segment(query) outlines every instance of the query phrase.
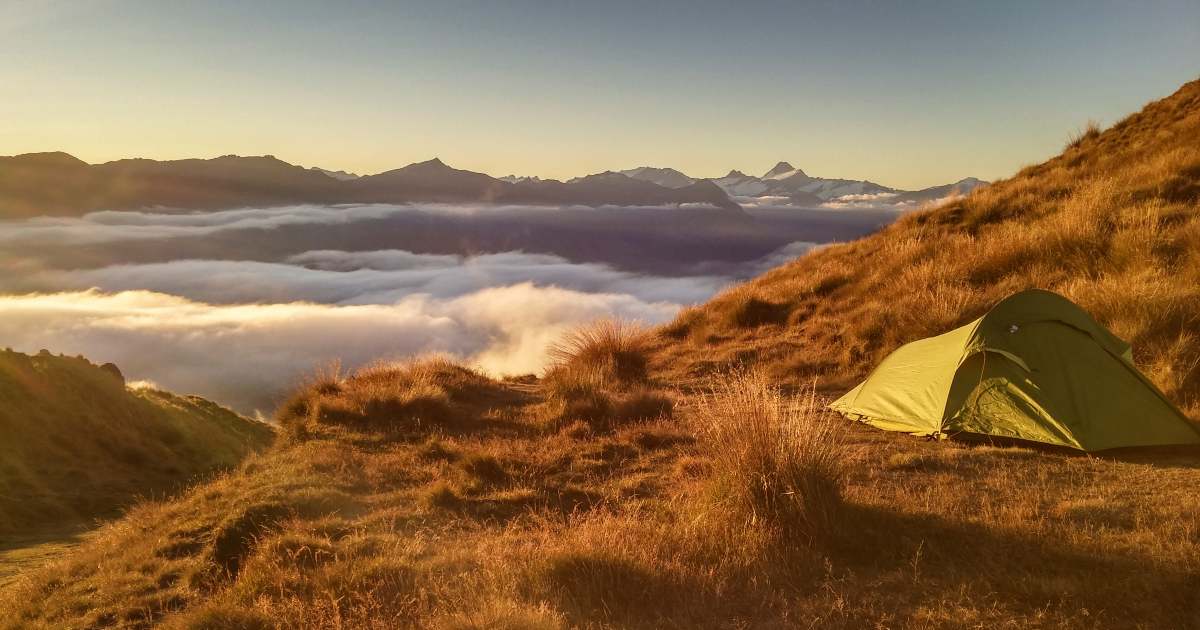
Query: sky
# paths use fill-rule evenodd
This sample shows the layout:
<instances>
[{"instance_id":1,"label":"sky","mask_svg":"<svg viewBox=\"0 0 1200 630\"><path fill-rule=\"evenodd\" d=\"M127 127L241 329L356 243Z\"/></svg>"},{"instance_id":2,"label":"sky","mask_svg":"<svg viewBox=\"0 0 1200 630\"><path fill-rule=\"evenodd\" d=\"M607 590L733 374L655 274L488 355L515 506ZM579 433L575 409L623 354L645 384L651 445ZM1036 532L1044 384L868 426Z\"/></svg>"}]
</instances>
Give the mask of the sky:
<instances>
[{"instance_id":1,"label":"sky","mask_svg":"<svg viewBox=\"0 0 1200 630\"><path fill-rule=\"evenodd\" d=\"M60 149L92 163L127 157L171 158L271 154L298 164L372 174L436 156L456 167L485 172L561 178L643 165L671 166L697 177L718 177L733 168L760 175L781 159L818 176L868 179L894 187L919 188L972 176L994 180L1057 153L1070 133L1093 119L1106 126L1200 75L1200 4L1194 0L1130 2L744 2L670 1L312 2L308 1L0 0L0 155Z\"/></svg>"}]
</instances>

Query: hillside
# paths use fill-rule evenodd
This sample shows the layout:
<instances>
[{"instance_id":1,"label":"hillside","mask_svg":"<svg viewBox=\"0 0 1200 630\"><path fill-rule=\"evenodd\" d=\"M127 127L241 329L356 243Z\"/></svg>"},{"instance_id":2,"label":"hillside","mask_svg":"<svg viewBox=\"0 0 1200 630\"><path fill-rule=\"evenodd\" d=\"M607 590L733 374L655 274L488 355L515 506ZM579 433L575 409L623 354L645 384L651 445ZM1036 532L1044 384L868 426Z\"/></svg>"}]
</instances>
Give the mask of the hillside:
<instances>
[{"instance_id":1,"label":"hillside","mask_svg":"<svg viewBox=\"0 0 1200 630\"><path fill-rule=\"evenodd\" d=\"M554 363L540 379L496 380L445 360L429 359L316 375L277 411L282 437L272 449L174 501L144 503L66 558L0 591L0 627L339 628L1200 628L1199 458L1193 453L1084 457L1040 450L931 441L865 428L822 412L823 399L805 385L839 393L898 344L972 319L1000 296L1036 285L1065 292L1134 344L1136 360L1173 399L1196 414L1199 350L1194 317L1199 310L1200 85L1198 81L1102 133L1089 130L1055 159L937 210L915 214L867 239L819 250L688 312L662 330L641 331L610 323L578 331L553 348ZM753 364L759 373L728 370L738 364Z\"/></svg>"},{"instance_id":2,"label":"hillside","mask_svg":"<svg viewBox=\"0 0 1200 630\"><path fill-rule=\"evenodd\" d=\"M138 498L165 494L181 487L199 475L234 466L250 452L265 447L274 433L265 425L245 419L202 398L177 396L152 389L129 389L115 365L96 366L84 359L42 354L31 356L11 351L0 351L0 454L0 537L34 534L114 514Z\"/></svg>"},{"instance_id":3,"label":"hillside","mask_svg":"<svg viewBox=\"0 0 1200 630\"><path fill-rule=\"evenodd\" d=\"M848 388L900 344L951 329L976 318L998 300L1018 290L1035 287L1053 290L1071 298L1134 347L1135 361L1163 391L1195 418L1200 419L1200 164L1200 82L1191 82L1166 99L1153 103L1105 131L1089 128L1073 139L1061 155L936 209L912 213L872 236L819 250L683 313L666 328L653 364L674 381L689 382L731 365L758 365L785 384L800 385L815 380L830 391Z\"/></svg>"}]
</instances>

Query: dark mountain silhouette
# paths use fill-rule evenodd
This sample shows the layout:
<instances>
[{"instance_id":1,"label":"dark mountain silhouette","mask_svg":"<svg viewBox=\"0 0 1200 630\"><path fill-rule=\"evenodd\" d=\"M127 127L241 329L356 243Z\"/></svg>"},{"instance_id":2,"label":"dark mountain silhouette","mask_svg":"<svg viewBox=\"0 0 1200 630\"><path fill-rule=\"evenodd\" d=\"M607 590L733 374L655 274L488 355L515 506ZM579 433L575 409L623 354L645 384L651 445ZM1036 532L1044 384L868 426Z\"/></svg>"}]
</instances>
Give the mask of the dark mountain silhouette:
<instances>
[{"instance_id":1,"label":"dark mountain silhouette","mask_svg":"<svg viewBox=\"0 0 1200 630\"><path fill-rule=\"evenodd\" d=\"M92 211L155 208L197 210L310 203L488 202L589 205L649 205L706 204L730 210L740 209L721 189L705 181L674 189L615 173L607 173L565 183L554 180L508 182L480 173L455 169L435 159L374 175L351 179L332 176L323 171L293 165L271 156L247 157L229 155L211 159L170 160L126 159L92 166L65 153L39 153L0 158L0 218L22 218L41 215L81 215Z\"/></svg>"},{"instance_id":2,"label":"dark mountain silhouette","mask_svg":"<svg viewBox=\"0 0 1200 630\"><path fill-rule=\"evenodd\" d=\"M0 158L0 217L17 218L46 214L74 214L77 208L92 206L96 194L95 175L88 164L63 152L35 153Z\"/></svg>"},{"instance_id":3,"label":"dark mountain silhouette","mask_svg":"<svg viewBox=\"0 0 1200 630\"><path fill-rule=\"evenodd\" d=\"M673 168L661 168L644 166L620 171L620 173L636 179L647 181L670 188L682 188L698 181Z\"/></svg>"},{"instance_id":4,"label":"dark mountain silhouette","mask_svg":"<svg viewBox=\"0 0 1200 630\"><path fill-rule=\"evenodd\" d=\"M143 159L124 159L91 167L103 206L109 208L162 207L196 209L224 208L248 205L271 205L312 202L328 203L337 201L341 195L341 182L323 173L287 163L272 156L250 157L228 155L212 159L190 159L166 161Z\"/></svg>"},{"instance_id":5,"label":"dark mountain silhouette","mask_svg":"<svg viewBox=\"0 0 1200 630\"><path fill-rule=\"evenodd\" d=\"M497 201L506 195L513 185L487 175L453 168L435 158L428 161L418 163L375 175L362 177L346 186L353 200L363 202L443 201L447 202L470 201Z\"/></svg>"}]
</instances>

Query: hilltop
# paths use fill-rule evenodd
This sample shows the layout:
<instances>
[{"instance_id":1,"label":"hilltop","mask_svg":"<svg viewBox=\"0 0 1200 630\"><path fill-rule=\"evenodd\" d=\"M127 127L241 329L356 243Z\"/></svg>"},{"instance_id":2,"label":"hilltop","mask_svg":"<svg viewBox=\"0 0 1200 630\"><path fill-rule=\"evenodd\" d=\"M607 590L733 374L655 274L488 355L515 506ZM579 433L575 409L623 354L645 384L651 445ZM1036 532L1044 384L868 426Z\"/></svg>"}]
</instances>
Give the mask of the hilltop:
<instances>
[{"instance_id":1,"label":"hilltop","mask_svg":"<svg viewBox=\"0 0 1200 630\"><path fill-rule=\"evenodd\" d=\"M1085 130L1057 157L937 209L913 214L872 237L821 249L680 315L673 324L648 332L613 323L577 331L553 349L554 363L541 378L496 380L441 358L375 365L350 374L318 373L277 410L282 436L274 448L173 501L144 503L65 559L0 592L0 624L10 627L339 628L792 627L855 628L1200 628L1197 593L1200 458L1191 453L1079 457L1041 450L926 441L864 428L824 414L819 392L841 392L899 344L971 320L1000 296L1036 285L1066 293L1135 346L1134 358L1171 399L1196 415L1200 356L1193 315L1200 311L1200 81L1109 128Z\"/></svg>"},{"instance_id":2,"label":"hilltop","mask_svg":"<svg viewBox=\"0 0 1200 630\"><path fill-rule=\"evenodd\" d=\"M148 387L130 389L116 365L98 366L80 357L55 356L44 352L34 356L0 350L0 453L0 537L32 534L112 516L141 497L160 496L183 487L198 476L237 465L249 453L267 446L274 432L264 424L246 419L200 397L175 395Z\"/></svg>"}]
</instances>

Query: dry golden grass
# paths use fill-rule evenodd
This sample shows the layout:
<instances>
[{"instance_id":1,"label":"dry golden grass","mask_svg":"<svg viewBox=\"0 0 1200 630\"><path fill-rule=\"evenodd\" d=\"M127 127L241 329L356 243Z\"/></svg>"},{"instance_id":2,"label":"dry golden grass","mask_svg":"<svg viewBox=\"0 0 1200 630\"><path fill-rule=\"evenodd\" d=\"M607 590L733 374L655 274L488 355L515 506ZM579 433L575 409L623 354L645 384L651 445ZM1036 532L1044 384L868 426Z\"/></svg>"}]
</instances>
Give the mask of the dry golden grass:
<instances>
[{"instance_id":1,"label":"dry golden grass","mask_svg":"<svg viewBox=\"0 0 1200 630\"><path fill-rule=\"evenodd\" d=\"M842 486L847 456L839 424L821 409L813 392L799 400L790 401L760 373L733 373L724 376L713 390L699 397L696 406L699 442L711 463L715 493L721 500L721 508L738 515L749 525L762 525L784 539L810 541L828 533L834 528L841 505Z\"/></svg>"},{"instance_id":2,"label":"dry golden grass","mask_svg":"<svg viewBox=\"0 0 1200 630\"><path fill-rule=\"evenodd\" d=\"M321 371L280 407L275 419L291 438L306 439L338 427L387 433L424 432L431 427L454 428L468 424L483 405L496 404L510 395L489 379L446 358L434 356L398 363L381 362L369 365L343 378L337 365Z\"/></svg>"},{"instance_id":3,"label":"dry golden grass","mask_svg":"<svg viewBox=\"0 0 1200 630\"><path fill-rule=\"evenodd\" d=\"M659 390L646 371L649 339L648 331L634 324L618 320L601 320L569 332L562 341L549 348L551 362L539 386L545 398L544 414L548 422L559 426L575 421L582 421L596 429L610 429L627 422L671 416L674 404L672 397Z\"/></svg>"},{"instance_id":4,"label":"dry golden grass","mask_svg":"<svg viewBox=\"0 0 1200 630\"><path fill-rule=\"evenodd\" d=\"M646 350L649 342L648 331L632 323L614 319L606 319L582 326L570 332L558 343L551 346L548 352L552 364L547 370L545 381L552 383L559 379L587 379L602 387L622 387L644 382L648 379Z\"/></svg>"},{"instance_id":5,"label":"dry golden grass","mask_svg":"<svg viewBox=\"0 0 1200 630\"><path fill-rule=\"evenodd\" d=\"M1014 291L1035 287L1057 291L1074 300L1134 346L1136 361L1155 383L1195 419L1200 410L1200 82L1194 82L1100 133L1093 124L1073 138L1062 155L937 208L912 213L877 234L851 243L822 248L686 312L659 334L651 355L651 373L678 383L693 383L733 366L760 365L779 383L794 387L815 378L823 391L845 390L900 344L946 331L980 316L991 305Z\"/></svg>"},{"instance_id":6,"label":"dry golden grass","mask_svg":"<svg viewBox=\"0 0 1200 630\"><path fill-rule=\"evenodd\" d=\"M9 628L380 628L831 627L955 628L1192 627L1197 623L1195 576L1200 568L1200 508L1193 499L1200 463L1194 458L1119 461L909 439L851 425L834 437L809 398L788 399L764 381L742 376L706 402L693 400L670 419L640 421L597 432L584 423L547 426L538 394L483 378L484 386L507 391L450 426L364 422L320 427L302 440L289 440L175 501L145 504L109 526L62 560L0 591L0 627ZM395 387L429 385L410 378L421 366L387 370ZM432 382L452 393L462 373L441 369ZM821 536L781 537L781 526L810 534L816 514ZM380 382L350 378L341 387L378 388Z\"/></svg>"}]
</instances>

